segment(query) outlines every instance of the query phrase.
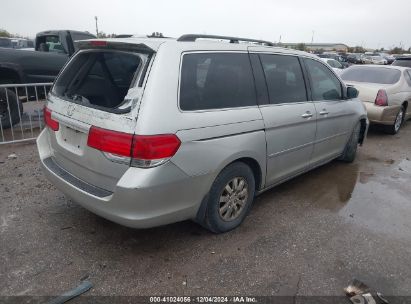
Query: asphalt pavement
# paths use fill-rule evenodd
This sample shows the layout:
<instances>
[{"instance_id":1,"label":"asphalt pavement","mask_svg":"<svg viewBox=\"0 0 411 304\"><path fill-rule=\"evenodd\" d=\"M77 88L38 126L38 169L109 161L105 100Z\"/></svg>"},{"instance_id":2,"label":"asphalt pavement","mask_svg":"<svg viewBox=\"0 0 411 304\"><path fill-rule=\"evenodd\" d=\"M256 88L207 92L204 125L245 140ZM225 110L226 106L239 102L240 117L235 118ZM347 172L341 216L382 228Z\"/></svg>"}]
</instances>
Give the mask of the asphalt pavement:
<instances>
[{"instance_id":1,"label":"asphalt pavement","mask_svg":"<svg viewBox=\"0 0 411 304\"><path fill-rule=\"evenodd\" d=\"M94 286L87 295L179 295L231 295L344 296L343 289L354 277L386 295L411 296L411 120L404 127L397 136L387 135L376 129L371 130L364 146L360 148L357 160L352 165L335 161L266 192L257 198L250 214L242 225L232 232L216 235L189 221L152 229L138 230L123 227L96 216L67 198L45 179L40 169L36 146L32 143L0 146L0 296L46 296L57 295L76 286L81 280L88 279ZM17 158L7 158L13 152Z\"/></svg>"}]
</instances>

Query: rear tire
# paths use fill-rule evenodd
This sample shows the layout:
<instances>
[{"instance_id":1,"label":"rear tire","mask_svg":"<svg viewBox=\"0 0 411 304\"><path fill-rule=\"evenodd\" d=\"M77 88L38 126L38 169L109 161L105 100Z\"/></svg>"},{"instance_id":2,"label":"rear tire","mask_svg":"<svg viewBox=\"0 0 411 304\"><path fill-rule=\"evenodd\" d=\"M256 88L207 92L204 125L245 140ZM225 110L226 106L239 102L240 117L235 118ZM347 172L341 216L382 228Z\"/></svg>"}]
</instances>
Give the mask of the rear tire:
<instances>
[{"instance_id":1,"label":"rear tire","mask_svg":"<svg viewBox=\"0 0 411 304\"><path fill-rule=\"evenodd\" d=\"M350 163L354 161L356 156L361 128L361 124L357 123L345 148L343 153L338 159L341 161L345 162Z\"/></svg>"},{"instance_id":2,"label":"rear tire","mask_svg":"<svg viewBox=\"0 0 411 304\"><path fill-rule=\"evenodd\" d=\"M231 230L239 226L247 215L252 205L255 193L255 179L251 168L247 165L241 162L236 162L228 166L220 172L213 184L209 193L207 205L205 213L205 218L202 224L209 230L215 233L223 233Z\"/></svg>"},{"instance_id":3,"label":"rear tire","mask_svg":"<svg viewBox=\"0 0 411 304\"><path fill-rule=\"evenodd\" d=\"M7 129L20 122L20 118L19 111L22 116L23 110L23 106L21 102L13 91L7 88L7 95L6 94L6 89L0 89L0 123L3 129ZM9 102L7 104L7 96Z\"/></svg>"},{"instance_id":4,"label":"rear tire","mask_svg":"<svg viewBox=\"0 0 411 304\"><path fill-rule=\"evenodd\" d=\"M399 111L393 124L394 125L390 125L386 126L385 127L384 131L389 134L394 135L398 133L404 121L405 115L405 110L404 106L401 106L400 111Z\"/></svg>"}]
</instances>

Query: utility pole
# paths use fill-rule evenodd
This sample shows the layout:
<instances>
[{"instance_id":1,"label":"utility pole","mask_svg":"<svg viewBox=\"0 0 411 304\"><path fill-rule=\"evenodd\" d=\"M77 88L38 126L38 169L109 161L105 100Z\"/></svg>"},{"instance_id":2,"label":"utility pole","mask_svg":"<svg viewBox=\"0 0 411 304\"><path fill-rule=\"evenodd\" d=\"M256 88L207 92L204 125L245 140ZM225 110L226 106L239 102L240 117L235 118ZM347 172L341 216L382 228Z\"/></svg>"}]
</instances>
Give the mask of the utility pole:
<instances>
[{"instance_id":1,"label":"utility pole","mask_svg":"<svg viewBox=\"0 0 411 304\"><path fill-rule=\"evenodd\" d=\"M99 17L95 16L96 31L96 33L97 38L99 34L98 29L98 18Z\"/></svg>"},{"instance_id":2,"label":"utility pole","mask_svg":"<svg viewBox=\"0 0 411 304\"><path fill-rule=\"evenodd\" d=\"M312 31L312 35L311 44L313 44L315 31L313 29Z\"/></svg>"}]
</instances>

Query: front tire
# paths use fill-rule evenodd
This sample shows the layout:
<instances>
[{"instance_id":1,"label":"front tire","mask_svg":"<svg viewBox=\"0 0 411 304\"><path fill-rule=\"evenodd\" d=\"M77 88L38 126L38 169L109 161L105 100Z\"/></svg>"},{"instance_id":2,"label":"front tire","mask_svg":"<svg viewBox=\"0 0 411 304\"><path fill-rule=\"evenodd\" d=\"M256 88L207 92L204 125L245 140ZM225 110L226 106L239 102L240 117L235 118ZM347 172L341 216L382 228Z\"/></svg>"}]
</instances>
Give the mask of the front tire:
<instances>
[{"instance_id":1,"label":"front tire","mask_svg":"<svg viewBox=\"0 0 411 304\"><path fill-rule=\"evenodd\" d=\"M401 106L400 110L397 115L393 125L391 125L385 126L385 132L389 134L394 135L398 133L404 121L405 115L405 110L404 106Z\"/></svg>"},{"instance_id":2,"label":"front tire","mask_svg":"<svg viewBox=\"0 0 411 304\"><path fill-rule=\"evenodd\" d=\"M250 167L244 163L240 162L235 162L223 169L217 177L212 186L209 194L204 221L204 226L211 231L215 233L223 233L231 230L239 226L247 215L254 199L255 191L255 179L252 171Z\"/></svg>"},{"instance_id":3,"label":"front tire","mask_svg":"<svg viewBox=\"0 0 411 304\"><path fill-rule=\"evenodd\" d=\"M344 162L350 163L354 161L356 156L361 128L361 124L357 123L345 148L343 153L340 157L339 160L340 160Z\"/></svg>"}]
</instances>

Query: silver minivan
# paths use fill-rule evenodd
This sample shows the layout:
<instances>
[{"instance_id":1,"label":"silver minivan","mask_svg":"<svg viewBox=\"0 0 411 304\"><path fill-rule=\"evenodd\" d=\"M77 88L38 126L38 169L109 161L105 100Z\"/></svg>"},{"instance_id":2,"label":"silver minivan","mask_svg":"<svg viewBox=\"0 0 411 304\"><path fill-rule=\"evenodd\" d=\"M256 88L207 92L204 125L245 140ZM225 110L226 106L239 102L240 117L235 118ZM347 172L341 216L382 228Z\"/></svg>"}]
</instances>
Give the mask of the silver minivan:
<instances>
[{"instance_id":1,"label":"silver minivan","mask_svg":"<svg viewBox=\"0 0 411 304\"><path fill-rule=\"evenodd\" d=\"M135 38L78 41L79 50L62 69L51 90L44 110L45 128L37 140L37 144L42 166L49 180L65 194L89 210L107 219L129 227L146 228L190 219L217 233L226 232L238 226L245 218L256 195L300 174L337 158L347 162L354 160L358 145L364 141L368 127L367 114L361 102L357 99L358 91L351 87L347 88L331 68L317 57L304 52L275 47L270 42L232 37L201 35L184 35L178 39L162 38Z\"/></svg>"}]
</instances>

